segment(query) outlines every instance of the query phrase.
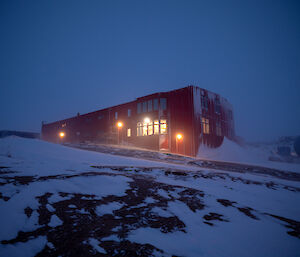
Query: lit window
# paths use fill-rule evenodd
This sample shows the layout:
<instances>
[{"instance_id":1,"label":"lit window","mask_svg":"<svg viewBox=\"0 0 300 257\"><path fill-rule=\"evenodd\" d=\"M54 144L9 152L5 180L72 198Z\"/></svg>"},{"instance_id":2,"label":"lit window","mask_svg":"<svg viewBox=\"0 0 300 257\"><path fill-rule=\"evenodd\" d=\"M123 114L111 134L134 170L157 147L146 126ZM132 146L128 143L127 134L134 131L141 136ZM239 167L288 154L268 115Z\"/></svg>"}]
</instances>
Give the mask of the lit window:
<instances>
[{"instance_id":1,"label":"lit window","mask_svg":"<svg viewBox=\"0 0 300 257\"><path fill-rule=\"evenodd\" d=\"M161 110L166 110L167 108L167 99L165 98L160 98L160 106Z\"/></svg>"},{"instance_id":2,"label":"lit window","mask_svg":"<svg viewBox=\"0 0 300 257\"><path fill-rule=\"evenodd\" d=\"M209 120L205 118L202 118L202 123L203 133L205 134L209 134L210 133L209 130Z\"/></svg>"},{"instance_id":3,"label":"lit window","mask_svg":"<svg viewBox=\"0 0 300 257\"><path fill-rule=\"evenodd\" d=\"M143 112L147 112L147 102L143 102Z\"/></svg>"},{"instance_id":4,"label":"lit window","mask_svg":"<svg viewBox=\"0 0 300 257\"><path fill-rule=\"evenodd\" d=\"M148 123L144 122L143 125L143 134L141 135L146 136L147 136L147 131Z\"/></svg>"},{"instance_id":5,"label":"lit window","mask_svg":"<svg viewBox=\"0 0 300 257\"><path fill-rule=\"evenodd\" d=\"M118 112L115 112L115 118L117 121L118 117Z\"/></svg>"},{"instance_id":6,"label":"lit window","mask_svg":"<svg viewBox=\"0 0 300 257\"><path fill-rule=\"evenodd\" d=\"M218 120L216 123L216 135L218 136L222 136L222 133L221 124Z\"/></svg>"},{"instance_id":7,"label":"lit window","mask_svg":"<svg viewBox=\"0 0 300 257\"><path fill-rule=\"evenodd\" d=\"M148 112L151 112L152 110L152 100L148 100Z\"/></svg>"},{"instance_id":8,"label":"lit window","mask_svg":"<svg viewBox=\"0 0 300 257\"><path fill-rule=\"evenodd\" d=\"M127 130L127 137L131 137L131 129L129 127Z\"/></svg>"},{"instance_id":9,"label":"lit window","mask_svg":"<svg viewBox=\"0 0 300 257\"><path fill-rule=\"evenodd\" d=\"M132 116L131 115L131 109L128 109L128 117Z\"/></svg>"},{"instance_id":10,"label":"lit window","mask_svg":"<svg viewBox=\"0 0 300 257\"><path fill-rule=\"evenodd\" d=\"M65 123L61 125L63 126L61 127L66 127L66 123Z\"/></svg>"},{"instance_id":11,"label":"lit window","mask_svg":"<svg viewBox=\"0 0 300 257\"><path fill-rule=\"evenodd\" d=\"M142 107L141 103L138 103L137 106L137 112L138 114L142 112Z\"/></svg>"},{"instance_id":12,"label":"lit window","mask_svg":"<svg viewBox=\"0 0 300 257\"><path fill-rule=\"evenodd\" d=\"M137 136L142 136L142 133L143 127L141 122L138 122L137 125Z\"/></svg>"},{"instance_id":13,"label":"lit window","mask_svg":"<svg viewBox=\"0 0 300 257\"><path fill-rule=\"evenodd\" d=\"M158 99L154 99L153 102L153 106L154 104L153 109L154 111L158 110Z\"/></svg>"},{"instance_id":14,"label":"lit window","mask_svg":"<svg viewBox=\"0 0 300 257\"><path fill-rule=\"evenodd\" d=\"M160 133L163 134L167 134L167 125L166 120L160 120Z\"/></svg>"},{"instance_id":15,"label":"lit window","mask_svg":"<svg viewBox=\"0 0 300 257\"><path fill-rule=\"evenodd\" d=\"M156 120L154 122L154 134L159 134L159 122L160 121Z\"/></svg>"},{"instance_id":16,"label":"lit window","mask_svg":"<svg viewBox=\"0 0 300 257\"><path fill-rule=\"evenodd\" d=\"M148 135L153 135L153 122L149 122L151 123L148 123Z\"/></svg>"}]
</instances>

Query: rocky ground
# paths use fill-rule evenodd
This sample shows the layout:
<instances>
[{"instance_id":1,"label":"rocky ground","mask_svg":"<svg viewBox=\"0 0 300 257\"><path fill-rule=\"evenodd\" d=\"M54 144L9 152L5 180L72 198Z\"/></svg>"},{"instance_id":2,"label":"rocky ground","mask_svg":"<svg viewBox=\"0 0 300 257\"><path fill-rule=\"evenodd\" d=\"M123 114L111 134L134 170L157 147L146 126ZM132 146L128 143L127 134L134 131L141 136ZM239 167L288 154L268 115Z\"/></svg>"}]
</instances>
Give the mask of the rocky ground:
<instances>
[{"instance_id":1,"label":"rocky ground","mask_svg":"<svg viewBox=\"0 0 300 257\"><path fill-rule=\"evenodd\" d=\"M300 226L299 217L300 190L299 175L292 172L268 169L260 167L248 167L225 163L195 162L185 165L171 166L158 163L162 166L138 165L101 165L106 162L100 155L94 165L75 165L72 161L72 167L80 166L79 170L73 169L64 163L57 166L65 169L39 172L35 168L49 167L53 159L39 158L39 165L31 162L32 158L33 157L0 157L0 211L1 215L0 226L0 256L292 256L298 256L300 249ZM63 149L69 154L79 150Z\"/></svg>"}]
</instances>

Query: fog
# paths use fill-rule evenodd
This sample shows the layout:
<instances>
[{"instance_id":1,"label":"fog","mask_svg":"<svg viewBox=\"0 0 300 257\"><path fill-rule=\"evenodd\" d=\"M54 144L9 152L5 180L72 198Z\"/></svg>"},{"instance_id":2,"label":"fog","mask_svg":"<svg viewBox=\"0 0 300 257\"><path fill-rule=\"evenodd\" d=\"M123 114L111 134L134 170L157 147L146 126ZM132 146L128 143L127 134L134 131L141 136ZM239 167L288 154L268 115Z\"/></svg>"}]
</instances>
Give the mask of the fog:
<instances>
[{"instance_id":1,"label":"fog","mask_svg":"<svg viewBox=\"0 0 300 257\"><path fill-rule=\"evenodd\" d=\"M298 1L173 1L0 1L0 129L32 131L39 132L42 121L50 122L60 119L126 102L147 94L180 88L192 84L220 94L228 99L233 105L236 130L237 134L249 140L269 140L282 135L300 135L300 6Z\"/></svg>"}]
</instances>

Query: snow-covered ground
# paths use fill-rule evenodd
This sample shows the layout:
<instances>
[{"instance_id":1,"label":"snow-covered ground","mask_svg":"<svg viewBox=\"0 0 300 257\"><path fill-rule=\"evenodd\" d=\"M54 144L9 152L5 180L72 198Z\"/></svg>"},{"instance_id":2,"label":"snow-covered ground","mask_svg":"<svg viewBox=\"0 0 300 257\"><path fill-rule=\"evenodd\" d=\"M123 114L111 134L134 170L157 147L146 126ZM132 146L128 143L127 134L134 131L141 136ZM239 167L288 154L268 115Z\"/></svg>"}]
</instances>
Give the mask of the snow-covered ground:
<instances>
[{"instance_id":1,"label":"snow-covered ground","mask_svg":"<svg viewBox=\"0 0 300 257\"><path fill-rule=\"evenodd\" d=\"M199 146L198 157L210 160L214 160L240 163L253 165L257 165L276 169L287 170L296 172L300 173L300 164L298 163L277 162L268 160L273 155L271 151L277 149L273 144L270 148L263 144L255 146L248 144L241 146L230 140L225 137L223 143L219 148L214 149L203 146Z\"/></svg>"},{"instance_id":2,"label":"snow-covered ground","mask_svg":"<svg viewBox=\"0 0 300 257\"><path fill-rule=\"evenodd\" d=\"M247 256L277 256L296 257L300 255L300 178L286 173L280 177L274 177L268 173L250 173L208 169L182 163L178 164L152 160L147 160L75 149L38 140L9 137L0 140L0 256L173 256L195 256L236 257ZM237 159L242 162L259 164L259 158L255 159L255 151L251 160ZM219 160L237 161L226 157L219 149ZM232 146L224 145L227 151L234 151ZM237 158L238 150L234 155Z\"/></svg>"}]
</instances>

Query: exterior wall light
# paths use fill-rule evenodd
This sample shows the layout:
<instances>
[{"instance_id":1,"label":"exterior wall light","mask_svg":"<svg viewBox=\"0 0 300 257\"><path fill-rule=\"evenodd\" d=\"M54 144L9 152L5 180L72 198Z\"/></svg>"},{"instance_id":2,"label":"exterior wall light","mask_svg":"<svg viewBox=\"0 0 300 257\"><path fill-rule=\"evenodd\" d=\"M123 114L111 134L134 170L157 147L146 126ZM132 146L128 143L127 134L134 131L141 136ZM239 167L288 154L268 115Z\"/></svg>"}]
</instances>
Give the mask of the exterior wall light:
<instances>
[{"instance_id":1,"label":"exterior wall light","mask_svg":"<svg viewBox=\"0 0 300 257\"><path fill-rule=\"evenodd\" d=\"M149 122L150 124L150 118L146 117L144 120L144 122L148 124Z\"/></svg>"},{"instance_id":2,"label":"exterior wall light","mask_svg":"<svg viewBox=\"0 0 300 257\"><path fill-rule=\"evenodd\" d=\"M179 144L183 144L181 143L179 143L183 141L183 135L179 133L177 134L176 135L176 153L179 153Z\"/></svg>"},{"instance_id":3,"label":"exterior wall light","mask_svg":"<svg viewBox=\"0 0 300 257\"><path fill-rule=\"evenodd\" d=\"M64 138L65 137L65 133L64 132L60 132L59 135L60 138Z\"/></svg>"},{"instance_id":4,"label":"exterior wall light","mask_svg":"<svg viewBox=\"0 0 300 257\"><path fill-rule=\"evenodd\" d=\"M120 130L122 129L123 125L123 123L121 122L117 122L117 128L118 128L117 132L118 132L117 136L118 142L118 146L120 143ZM122 132L121 135L122 137Z\"/></svg>"},{"instance_id":5,"label":"exterior wall light","mask_svg":"<svg viewBox=\"0 0 300 257\"><path fill-rule=\"evenodd\" d=\"M183 139L183 135L179 133L176 135L176 139L179 140Z\"/></svg>"}]
</instances>

